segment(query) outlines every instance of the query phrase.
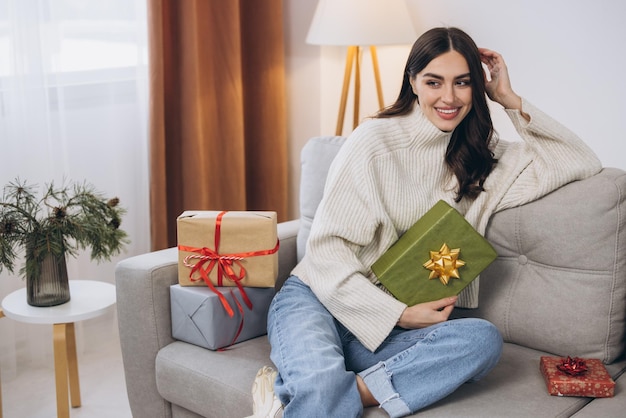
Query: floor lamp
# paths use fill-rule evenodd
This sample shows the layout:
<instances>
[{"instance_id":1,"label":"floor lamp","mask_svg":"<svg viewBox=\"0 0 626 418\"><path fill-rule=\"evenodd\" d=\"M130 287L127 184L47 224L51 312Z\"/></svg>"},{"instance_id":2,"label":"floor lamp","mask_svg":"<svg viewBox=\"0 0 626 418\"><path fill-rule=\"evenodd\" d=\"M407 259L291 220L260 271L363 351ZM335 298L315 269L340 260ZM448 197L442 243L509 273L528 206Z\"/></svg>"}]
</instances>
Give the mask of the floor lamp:
<instances>
[{"instance_id":1,"label":"floor lamp","mask_svg":"<svg viewBox=\"0 0 626 418\"><path fill-rule=\"evenodd\" d=\"M369 47L372 62L379 107L381 109L384 105L376 47L383 45L395 45L411 43L417 38L409 15L405 0L319 0L306 40L308 44L324 45L347 46L347 50L343 84L337 121L336 135L342 135L349 88L352 76L354 73L354 99L353 128L357 127L359 120L360 95L361 89L361 55L364 47Z\"/></svg>"}]
</instances>

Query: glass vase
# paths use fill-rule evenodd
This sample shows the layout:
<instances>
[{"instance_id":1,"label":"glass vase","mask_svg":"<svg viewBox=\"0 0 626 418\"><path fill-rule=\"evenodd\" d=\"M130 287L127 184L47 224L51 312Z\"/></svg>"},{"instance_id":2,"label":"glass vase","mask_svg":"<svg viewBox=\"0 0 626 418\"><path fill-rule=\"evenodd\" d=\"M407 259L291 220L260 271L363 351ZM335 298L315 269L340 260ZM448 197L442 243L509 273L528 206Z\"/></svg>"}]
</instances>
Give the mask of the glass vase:
<instances>
[{"instance_id":1,"label":"glass vase","mask_svg":"<svg viewBox=\"0 0 626 418\"><path fill-rule=\"evenodd\" d=\"M64 256L58 257L52 254L48 254L41 263L41 273L39 277L27 277L27 303L32 306L42 307L46 307L58 305L68 302L70 299L70 292L68 278L66 261Z\"/></svg>"}]
</instances>

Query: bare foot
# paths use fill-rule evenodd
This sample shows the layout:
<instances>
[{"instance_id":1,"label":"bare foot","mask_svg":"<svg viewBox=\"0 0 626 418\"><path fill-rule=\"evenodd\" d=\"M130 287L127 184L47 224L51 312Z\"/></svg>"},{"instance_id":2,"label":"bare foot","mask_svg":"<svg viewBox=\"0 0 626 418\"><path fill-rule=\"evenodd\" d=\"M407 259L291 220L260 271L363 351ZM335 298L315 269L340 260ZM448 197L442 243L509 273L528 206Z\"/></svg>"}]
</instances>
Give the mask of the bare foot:
<instances>
[{"instance_id":1,"label":"bare foot","mask_svg":"<svg viewBox=\"0 0 626 418\"><path fill-rule=\"evenodd\" d=\"M362 378L358 374L356 377L357 387L364 407L377 406L379 405L378 401L374 398Z\"/></svg>"}]
</instances>

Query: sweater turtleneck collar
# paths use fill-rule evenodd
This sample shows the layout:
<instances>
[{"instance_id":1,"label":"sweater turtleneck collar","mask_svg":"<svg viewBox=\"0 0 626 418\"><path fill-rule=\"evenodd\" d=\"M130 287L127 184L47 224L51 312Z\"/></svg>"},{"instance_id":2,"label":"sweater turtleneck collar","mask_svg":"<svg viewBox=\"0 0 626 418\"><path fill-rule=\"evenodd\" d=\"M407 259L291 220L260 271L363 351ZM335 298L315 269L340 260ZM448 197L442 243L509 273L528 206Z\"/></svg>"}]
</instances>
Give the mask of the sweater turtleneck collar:
<instances>
[{"instance_id":1,"label":"sweater turtleneck collar","mask_svg":"<svg viewBox=\"0 0 626 418\"><path fill-rule=\"evenodd\" d=\"M452 132L445 132L436 127L427 117L422 111L416 100L412 111L405 116L406 129L410 132L415 141L422 142L427 142L443 140L449 141L452 135Z\"/></svg>"}]
</instances>

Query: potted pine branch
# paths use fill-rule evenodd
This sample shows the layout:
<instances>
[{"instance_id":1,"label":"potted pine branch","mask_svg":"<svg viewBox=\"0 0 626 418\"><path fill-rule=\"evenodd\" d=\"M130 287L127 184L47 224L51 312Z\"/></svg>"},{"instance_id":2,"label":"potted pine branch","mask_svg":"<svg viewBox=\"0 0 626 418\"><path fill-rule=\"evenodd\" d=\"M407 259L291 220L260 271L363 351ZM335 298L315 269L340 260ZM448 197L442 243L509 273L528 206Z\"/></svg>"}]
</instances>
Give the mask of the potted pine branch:
<instances>
[{"instance_id":1,"label":"potted pine branch","mask_svg":"<svg viewBox=\"0 0 626 418\"><path fill-rule=\"evenodd\" d=\"M5 269L13 274L17 260L23 253L24 263L18 274L26 279L28 304L35 306L52 306L67 302L70 298L66 262L66 256L76 256L80 250L91 249L91 259L97 261L110 260L111 256L118 254L129 241L126 233L120 227L122 215L127 211L119 205L119 198L105 199L92 185L85 183L64 183L61 187L57 187L51 182L45 186L41 198L36 195L36 187L18 179L4 186L2 198L0 202L0 272Z\"/></svg>"}]
</instances>

